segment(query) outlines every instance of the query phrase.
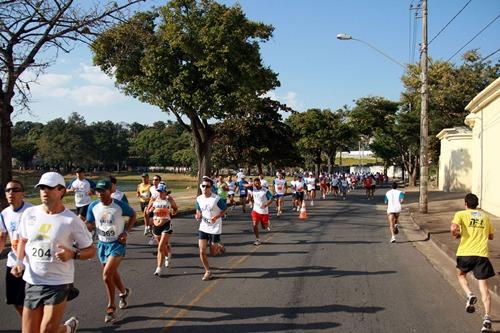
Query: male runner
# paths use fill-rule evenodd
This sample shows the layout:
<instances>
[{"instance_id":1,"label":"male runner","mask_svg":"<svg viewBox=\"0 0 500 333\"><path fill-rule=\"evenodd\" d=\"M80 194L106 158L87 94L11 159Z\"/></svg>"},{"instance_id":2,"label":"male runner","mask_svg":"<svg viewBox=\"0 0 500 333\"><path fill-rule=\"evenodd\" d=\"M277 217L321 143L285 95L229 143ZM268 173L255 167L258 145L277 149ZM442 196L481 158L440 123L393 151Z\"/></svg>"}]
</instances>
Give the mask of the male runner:
<instances>
[{"instance_id":1,"label":"male runner","mask_svg":"<svg viewBox=\"0 0 500 333\"><path fill-rule=\"evenodd\" d=\"M75 197L74 195L75 201L76 213L84 222L85 220L87 211L90 203L92 199L91 198L95 184L91 181L85 178L85 170L82 168L78 168L76 171L76 178L72 180L68 186L67 192L75 192Z\"/></svg>"},{"instance_id":2,"label":"male runner","mask_svg":"<svg viewBox=\"0 0 500 333\"><path fill-rule=\"evenodd\" d=\"M270 232L270 227L268 207L273 202L273 196L269 190L261 186L260 178L255 178L253 184L254 184L254 188L250 195L252 196L254 204L253 209L251 215L253 226L253 231L256 238L254 245L258 246L262 243L259 236L259 223L263 228Z\"/></svg>"},{"instance_id":3,"label":"male runner","mask_svg":"<svg viewBox=\"0 0 500 333\"><path fill-rule=\"evenodd\" d=\"M485 312L481 332L492 332L492 323L490 315L491 311L491 302L489 289L487 279L495 276L495 272L488 258L489 254L488 244L488 240L493 240L495 229L491 223L488 215L481 210L477 209L478 205L478 197L470 192L465 197L465 209L454 214L450 230L453 236L460 239L460 243L456 253L457 257L457 272L458 280L467 297L466 308L466 312L472 313L476 310L474 305L477 301L477 297L471 291L466 277L468 272L472 271L474 276L478 281Z\"/></svg>"},{"instance_id":4,"label":"male runner","mask_svg":"<svg viewBox=\"0 0 500 333\"><path fill-rule=\"evenodd\" d=\"M398 187L397 182L392 182L392 189L387 192L384 198L384 201L387 206L387 214L389 225L390 232L391 236L390 242L395 244L396 240L395 235L399 233L399 226L398 221L401 210L401 204L404 199L404 193L396 188Z\"/></svg>"},{"instance_id":5,"label":"male runner","mask_svg":"<svg viewBox=\"0 0 500 333\"><path fill-rule=\"evenodd\" d=\"M150 191L151 185L149 181L149 176L146 172L141 175L142 180L140 184L137 185L136 195L139 199L141 212L143 212L144 224L144 236L148 236L151 232L151 229L149 221L149 214L146 213L145 210L149 203L151 197L151 193Z\"/></svg>"},{"instance_id":6,"label":"male runner","mask_svg":"<svg viewBox=\"0 0 500 333\"><path fill-rule=\"evenodd\" d=\"M112 322L116 319L115 292L115 288L120 291L119 298L119 308L124 309L128 307L128 298L132 292L129 288L125 288L118 270L119 266L125 255L126 249L126 243L128 235L136 221L136 215L134 210L128 205L111 197L111 181L104 179L97 182L96 189L99 199L92 202L87 213L87 221L94 224L98 235L98 256L103 268L103 279L107 294L108 302L104 322ZM124 219L123 216L129 216L128 224Z\"/></svg>"},{"instance_id":7,"label":"male runner","mask_svg":"<svg viewBox=\"0 0 500 333\"><path fill-rule=\"evenodd\" d=\"M202 279L204 281L210 280L212 276L207 257L207 243L210 242L212 244L220 242L220 238L222 231L222 218L224 215L227 207L224 201L220 199L220 197L212 192L213 181L208 178L204 178L200 186L203 193L196 198L196 212L195 217L200 223L198 234L198 242L200 259L204 268L205 272Z\"/></svg>"},{"instance_id":8,"label":"male runner","mask_svg":"<svg viewBox=\"0 0 500 333\"><path fill-rule=\"evenodd\" d=\"M22 319L22 332L28 333L35 332L43 332L72 333L76 332L79 322L76 317L71 317L62 326L60 323L63 317L70 288L74 281L74 260L82 260L91 259L95 254L96 250L92 243L92 238L82 220L64 206L62 199L66 191L64 177L56 172L48 172L42 175L36 187L40 192L41 205L30 207L23 212L19 226L19 239L17 251L17 261L11 271L14 276L18 277L22 275L26 284L24 304ZM76 249L72 244L78 244Z\"/></svg>"},{"instance_id":9,"label":"male runner","mask_svg":"<svg viewBox=\"0 0 500 333\"><path fill-rule=\"evenodd\" d=\"M28 208L34 205L24 201L24 186L19 180L12 180L5 186L5 195L9 206L4 209L0 214L0 254L3 250L5 245L7 233L11 243L11 249L7 256L6 273L5 279L6 283L6 303L14 306L19 315L22 315L25 291L25 283L22 277L16 277L11 274L12 267L16 264L17 260L16 254L17 246L19 239L19 224L22 213Z\"/></svg>"},{"instance_id":10,"label":"male runner","mask_svg":"<svg viewBox=\"0 0 500 333\"><path fill-rule=\"evenodd\" d=\"M277 204L277 217L280 217L282 213L284 203L284 199L286 192L288 188L287 182L282 173L278 173L277 178L273 180L273 189L274 195L276 198ZM259 182L260 184L260 180L259 178Z\"/></svg>"}]
</instances>

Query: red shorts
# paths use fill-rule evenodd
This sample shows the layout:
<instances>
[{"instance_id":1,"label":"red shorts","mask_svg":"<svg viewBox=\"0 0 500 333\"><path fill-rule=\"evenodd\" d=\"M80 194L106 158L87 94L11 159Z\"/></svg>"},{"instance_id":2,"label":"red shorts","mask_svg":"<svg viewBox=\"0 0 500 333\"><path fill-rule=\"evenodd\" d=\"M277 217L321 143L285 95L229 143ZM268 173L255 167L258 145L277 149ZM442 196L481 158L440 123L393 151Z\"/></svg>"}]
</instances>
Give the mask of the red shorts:
<instances>
[{"instance_id":1,"label":"red shorts","mask_svg":"<svg viewBox=\"0 0 500 333\"><path fill-rule=\"evenodd\" d=\"M262 228L267 228L269 225L269 214L262 214L255 212L257 211L252 211L251 216L254 225L259 223L260 221Z\"/></svg>"}]
</instances>

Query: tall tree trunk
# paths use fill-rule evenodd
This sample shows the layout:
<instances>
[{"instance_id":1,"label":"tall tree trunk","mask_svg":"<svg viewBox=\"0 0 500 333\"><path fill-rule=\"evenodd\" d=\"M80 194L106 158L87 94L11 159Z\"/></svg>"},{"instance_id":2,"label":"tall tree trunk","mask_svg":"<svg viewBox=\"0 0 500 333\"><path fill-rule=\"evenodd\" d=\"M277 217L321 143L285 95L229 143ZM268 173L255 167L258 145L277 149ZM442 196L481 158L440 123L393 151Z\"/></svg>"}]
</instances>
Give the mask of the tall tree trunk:
<instances>
[{"instance_id":1,"label":"tall tree trunk","mask_svg":"<svg viewBox=\"0 0 500 333\"><path fill-rule=\"evenodd\" d=\"M259 160L257 165L258 169L259 176L261 174L263 174L263 169L262 160Z\"/></svg>"},{"instance_id":2,"label":"tall tree trunk","mask_svg":"<svg viewBox=\"0 0 500 333\"><path fill-rule=\"evenodd\" d=\"M0 209L2 209L8 205L4 190L6 185L12 178L12 148L11 144L12 136L12 123L10 118L13 108L9 101L4 98L0 99ZM2 91L1 95L3 95Z\"/></svg>"}]
</instances>

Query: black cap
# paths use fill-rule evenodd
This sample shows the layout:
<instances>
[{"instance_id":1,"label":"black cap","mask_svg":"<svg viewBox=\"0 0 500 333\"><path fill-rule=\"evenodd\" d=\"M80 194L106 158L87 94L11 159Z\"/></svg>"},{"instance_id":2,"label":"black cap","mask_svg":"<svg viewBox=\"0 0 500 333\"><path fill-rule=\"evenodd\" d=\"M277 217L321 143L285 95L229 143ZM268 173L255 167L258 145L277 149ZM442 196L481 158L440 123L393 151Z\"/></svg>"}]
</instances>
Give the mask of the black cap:
<instances>
[{"instance_id":1,"label":"black cap","mask_svg":"<svg viewBox=\"0 0 500 333\"><path fill-rule=\"evenodd\" d=\"M85 172L85 169L81 167L79 167L76 169L76 173L80 173Z\"/></svg>"}]
</instances>

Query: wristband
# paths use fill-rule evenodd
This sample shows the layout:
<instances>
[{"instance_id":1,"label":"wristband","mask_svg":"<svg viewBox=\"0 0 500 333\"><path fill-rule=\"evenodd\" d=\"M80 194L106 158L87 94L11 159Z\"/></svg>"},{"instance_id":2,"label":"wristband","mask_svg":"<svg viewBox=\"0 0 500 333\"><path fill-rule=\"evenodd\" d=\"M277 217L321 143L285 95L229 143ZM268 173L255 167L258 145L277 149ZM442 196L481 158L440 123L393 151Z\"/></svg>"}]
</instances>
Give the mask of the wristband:
<instances>
[{"instance_id":1,"label":"wristband","mask_svg":"<svg viewBox=\"0 0 500 333\"><path fill-rule=\"evenodd\" d=\"M20 266L24 268L25 266L23 261L18 259L16 262L16 265Z\"/></svg>"}]
</instances>

